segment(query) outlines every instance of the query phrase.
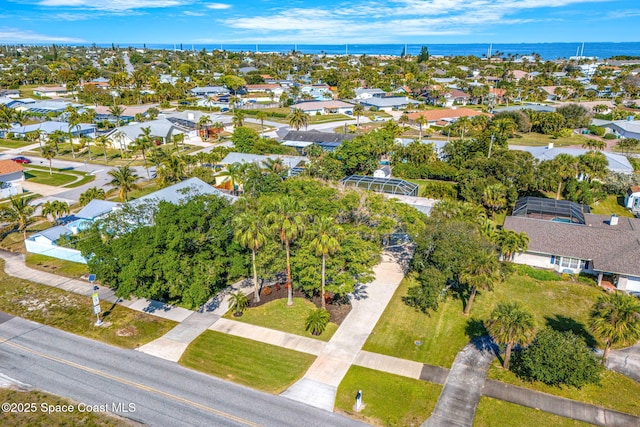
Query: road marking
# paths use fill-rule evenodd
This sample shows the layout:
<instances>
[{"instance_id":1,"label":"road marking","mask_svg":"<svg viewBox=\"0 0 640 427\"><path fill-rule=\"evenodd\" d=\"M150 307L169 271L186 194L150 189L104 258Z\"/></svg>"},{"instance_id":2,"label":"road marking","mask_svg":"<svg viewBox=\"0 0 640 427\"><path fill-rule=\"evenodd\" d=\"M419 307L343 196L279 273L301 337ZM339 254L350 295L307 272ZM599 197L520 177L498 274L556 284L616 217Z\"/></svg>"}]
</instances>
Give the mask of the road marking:
<instances>
[{"instance_id":1,"label":"road marking","mask_svg":"<svg viewBox=\"0 0 640 427\"><path fill-rule=\"evenodd\" d=\"M174 400L214 414L245 425L253 427L262 427L261 425L245 419L192 401L148 386L115 376L99 370L95 369L58 357L45 354L31 349L22 345L11 342L6 339L2 339L0 344L4 344L29 353L91 373L117 382L160 395Z\"/></svg>"}]
</instances>

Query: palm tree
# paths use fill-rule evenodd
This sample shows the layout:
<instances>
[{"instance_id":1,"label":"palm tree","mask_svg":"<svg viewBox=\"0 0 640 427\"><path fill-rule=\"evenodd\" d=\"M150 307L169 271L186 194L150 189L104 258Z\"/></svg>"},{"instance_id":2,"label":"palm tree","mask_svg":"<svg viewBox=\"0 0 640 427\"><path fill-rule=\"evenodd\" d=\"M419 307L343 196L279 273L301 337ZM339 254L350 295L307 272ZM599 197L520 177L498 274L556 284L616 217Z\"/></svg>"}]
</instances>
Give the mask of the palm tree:
<instances>
[{"instance_id":1,"label":"palm tree","mask_svg":"<svg viewBox=\"0 0 640 427\"><path fill-rule=\"evenodd\" d=\"M640 303L636 297L619 292L609 294L600 296L594 305L591 310L589 322L590 330L600 338L605 341L605 348L602 363L606 363L611 348L613 344L629 344L637 342L640 338Z\"/></svg>"},{"instance_id":2,"label":"palm tree","mask_svg":"<svg viewBox=\"0 0 640 427\"><path fill-rule=\"evenodd\" d=\"M409 122L409 118L407 114L402 114L400 118L398 119L398 123L403 126L401 127L404 129Z\"/></svg>"},{"instance_id":3,"label":"palm tree","mask_svg":"<svg viewBox=\"0 0 640 427\"><path fill-rule=\"evenodd\" d=\"M423 134L423 126L426 126L428 123L428 119L423 115L421 115L415 120L419 127L419 138L421 141Z\"/></svg>"},{"instance_id":4,"label":"palm tree","mask_svg":"<svg viewBox=\"0 0 640 427\"><path fill-rule=\"evenodd\" d=\"M276 234L285 248L286 256L287 279L286 284L288 295L287 305L293 305L293 299L290 256L290 244L304 233L305 228L304 217L301 213L302 207L296 199L287 195L276 198L270 208L270 212L266 218L272 232Z\"/></svg>"},{"instance_id":5,"label":"palm tree","mask_svg":"<svg viewBox=\"0 0 640 427\"><path fill-rule=\"evenodd\" d=\"M244 125L245 113L241 110L235 110L232 118L232 122L235 127L241 127Z\"/></svg>"},{"instance_id":6,"label":"palm tree","mask_svg":"<svg viewBox=\"0 0 640 427\"><path fill-rule=\"evenodd\" d=\"M140 188L134 183L140 178L130 166L126 165L109 171L108 173L112 178L110 184L119 189L119 196L122 201L128 201L128 193L132 190Z\"/></svg>"},{"instance_id":7,"label":"palm tree","mask_svg":"<svg viewBox=\"0 0 640 427\"><path fill-rule=\"evenodd\" d=\"M144 167L145 167L147 174L148 179L149 177L149 172L147 164L146 154L146 150L150 148L151 144L151 127L145 127L141 129L142 133L135 139L133 150L140 150L143 156Z\"/></svg>"},{"instance_id":8,"label":"palm tree","mask_svg":"<svg viewBox=\"0 0 640 427\"><path fill-rule=\"evenodd\" d=\"M219 173L219 176L227 176L231 182L231 188L232 194L236 194L236 185L242 184L243 170L243 165L240 163L233 163L235 164L228 165L226 170Z\"/></svg>"},{"instance_id":9,"label":"palm tree","mask_svg":"<svg viewBox=\"0 0 640 427\"><path fill-rule=\"evenodd\" d=\"M102 147L105 160L105 164L109 163L108 162L108 158L106 148L109 142L109 140L103 135L99 135L95 140L95 144Z\"/></svg>"},{"instance_id":10,"label":"palm tree","mask_svg":"<svg viewBox=\"0 0 640 427\"><path fill-rule=\"evenodd\" d=\"M317 256L322 256L322 267L321 294L322 308L326 308L325 297L326 267L326 258L340 249L339 239L342 232L342 228L334 223L334 218L324 217L319 217L313 225L311 231L311 235L315 237L310 241L310 246Z\"/></svg>"},{"instance_id":11,"label":"palm tree","mask_svg":"<svg viewBox=\"0 0 640 427\"><path fill-rule=\"evenodd\" d=\"M495 220L495 212L505 207L507 202L506 195L507 188L502 184L498 183L487 186L483 192L482 199L483 204L492 212L492 219Z\"/></svg>"},{"instance_id":12,"label":"palm tree","mask_svg":"<svg viewBox=\"0 0 640 427\"><path fill-rule=\"evenodd\" d=\"M186 175L186 161L177 153L173 153L164 159L157 168L157 172L158 180L164 185L170 183L182 181Z\"/></svg>"},{"instance_id":13,"label":"palm tree","mask_svg":"<svg viewBox=\"0 0 640 427\"><path fill-rule=\"evenodd\" d=\"M95 199L100 200L105 200L106 196L104 189L99 188L95 187L91 187L81 194L79 200L80 205L83 206L87 205L90 201Z\"/></svg>"},{"instance_id":14,"label":"palm tree","mask_svg":"<svg viewBox=\"0 0 640 427\"><path fill-rule=\"evenodd\" d=\"M282 158L279 157L274 159L272 158L267 158L263 163L264 169L268 172L276 175L283 179L288 168L283 162Z\"/></svg>"},{"instance_id":15,"label":"palm tree","mask_svg":"<svg viewBox=\"0 0 640 427\"><path fill-rule=\"evenodd\" d=\"M329 322L330 318L330 313L326 309L322 308L315 309L317 310L312 310L309 315L305 321L305 330L310 332L313 336L318 336L322 334L326 328Z\"/></svg>"},{"instance_id":16,"label":"palm tree","mask_svg":"<svg viewBox=\"0 0 640 427\"><path fill-rule=\"evenodd\" d=\"M240 291L235 292L230 294L229 299L229 309L233 311L235 317L240 317L249 305L249 299L245 294Z\"/></svg>"},{"instance_id":17,"label":"palm tree","mask_svg":"<svg viewBox=\"0 0 640 427\"><path fill-rule=\"evenodd\" d=\"M261 110L256 113L256 119L258 119L260 121L261 125L261 136L263 136L264 132L264 121L267 117L267 113Z\"/></svg>"},{"instance_id":18,"label":"palm tree","mask_svg":"<svg viewBox=\"0 0 640 427\"><path fill-rule=\"evenodd\" d=\"M516 345L525 345L530 343L535 337L535 323L532 314L517 302L511 303L501 303L496 306L485 326L491 336L497 344L503 344L506 346L503 367L509 369L512 348Z\"/></svg>"},{"instance_id":19,"label":"palm tree","mask_svg":"<svg viewBox=\"0 0 640 427\"><path fill-rule=\"evenodd\" d=\"M454 126L461 131L461 140L464 140L465 131L471 126L471 121L469 117L468 116L464 116L459 118L454 122Z\"/></svg>"},{"instance_id":20,"label":"palm tree","mask_svg":"<svg viewBox=\"0 0 640 427\"><path fill-rule=\"evenodd\" d=\"M76 110L72 106L68 106L65 110L69 115L68 120L68 132L70 147L71 145L72 158L75 158L75 151L73 145L73 137L72 132L73 128L79 125L80 121L79 116Z\"/></svg>"},{"instance_id":21,"label":"palm tree","mask_svg":"<svg viewBox=\"0 0 640 427\"><path fill-rule=\"evenodd\" d=\"M57 200L49 201L43 204L41 212L43 216L47 216L51 215L54 221L61 217L63 215L69 213L69 206L67 203Z\"/></svg>"},{"instance_id":22,"label":"palm tree","mask_svg":"<svg viewBox=\"0 0 640 427\"><path fill-rule=\"evenodd\" d=\"M356 118L356 127L359 128L359 124L360 118L364 113L364 106L360 104L358 104L353 107L353 114Z\"/></svg>"},{"instance_id":23,"label":"palm tree","mask_svg":"<svg viewBox=\"0 0 640 427\"><path fill-rule=\"evenodd\" d=\"M120 124L120 118L124 112L124 108L118 105L114 105L109 107L109 114L110 114L116 118L115 128L116 126L117 128Z\"/></svg>"},{"instance_id":24,"label":"palm tree","mask_svg":"<svg viewBox=\"0 0 640 427\"><path fill-rule=\"evenodd\" d=\"M267 239L263 231L262 223L257 215L247 212L242 213L233 220L235 231L234 236L237 242L243 247L251 249L252 253L252 262L254 286L254 299L256 303L260 301L257 275L256 258L257 250L266 244Z\"/></svg>"},{"instance_id":25,"label":"palm tree","mask_svg":"<svg viewBox=\"0 0 640 427\"><path fill-rule=\"evenodd\" d=\"M4 205L0 207L0 219L5 222L9 223L10 227L16 228L23 234L23 240L26 240L26 228L34 219L32 216L35 210L35 208L29 204L30 198L15 197L11 197L8 205Z\"/></svg>"},{"instance_id":26,"label":"palm tree","mask_svg":"<svg viewBox=\"0 0 640 427\"><path fill-rule=\"evenodd\" d=\"M480 251L474 259L470 259L466 270L461 274L460 279L465 284L470 287L469 296L464 311L465 316L469 314L478 289L492 290L495 283L500 282L500 270L497 258L492 251Z\"/></svg>"},{"instance_id":27,"label":"palm tree","mask_svg":"<svg viewBox=\"0 0 640 427\"><path fill-rule=\"evenodd\" d=\"M568 154L563 154L558 155L553 161L555 167L556 173L556 177L558 181L558 185L557 189L556 200L559 200L563 182L568 179L577 176L577 159L572 156Z\"/></svg>"},{"instance_id":28,"label":"palm tree","mask_svg":"<svg viewBox=\"0 0 640 427\"><path fill-rule=\"evenodd\" d=\"M49 161L49 166L50 176L52 173L52 160L57 154L56 148L49 144L47 144L41 148L41 156Z\"/></svg>"},{"instance_id":29,"label":"palm tree","mask_svg":"<svg viewBox=\"0 0 640 427\"><path fill-rule=\"evenodd\" d=\"M298 131L303 127L307 128L309 121L309 115L302 110L296 108L291 111L288 117L290 127Z\"/></svg>"},{"instance_id":30,"label":"palm tree","mask_svg":"<svg viewBox=\"0 0 640 427\"><path fill-rule=\"evenodd\" d=\"M498 248L503 260L511 261L517 252L521 253L527 250L529 242L529 238L525 232L520 233L502 228L496 233L496 241Z\"/></svg>"}]
</instances>

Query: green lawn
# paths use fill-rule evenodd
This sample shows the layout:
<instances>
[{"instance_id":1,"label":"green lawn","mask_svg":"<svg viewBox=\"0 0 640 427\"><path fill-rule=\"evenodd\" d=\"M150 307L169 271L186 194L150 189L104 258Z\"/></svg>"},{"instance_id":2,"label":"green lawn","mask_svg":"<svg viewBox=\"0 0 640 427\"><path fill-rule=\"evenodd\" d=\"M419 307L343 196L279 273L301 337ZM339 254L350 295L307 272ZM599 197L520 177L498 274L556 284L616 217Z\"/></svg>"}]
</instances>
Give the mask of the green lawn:
<instances>
[{"instance_id":1,"label":"green lawn","mask_svg":"<svg viewBox=\"0 0 640 427\"><path fill-rule=\"evenodd\" d=\"M14 252L24 252L24 246L22 233L15 231L6 234L0 241L0 247L7 250ZM48 221L42 221L30 225L27 229L27 237L35 232L51 227L53 224Z\"/></svg>"},{"instance_id":2,"label":"green lawn","mask_svg":"<svg viewBox=\"0 0 640 427\"><path fill-rule=\"evenodd\" d=\"M48 171L32 169L27 169L24 174L27 181L54 186L63 186L69 184L77 179L77 175L71 174L54 172L50 175Z\"/></svg>"},{"instance_id":3,"label":"green lawn","mask_svg":"<svg viewBox=\"0 0 640 427\"><path fill-rule=\"evenodd\" d=\"M624 200L624 196L618 196L612 195L603 200L596 203L591 206L591 213L595 214L606 215L616 214L622 217L635 217L632 213L623 206Z\"/></svg>"},{"instance_id":4,"label":"green lawn","mask_svg":"<svg viewBox=\"0 0 640 427\"><path fill-rule=\"evenodd\" d=\"M520 301L534 313L538 327L549 324L557 328L569 328L586 336L585 327L590 307L602 293L600 289L581 284L569 282L542 282L515 273L504 283L497 285L493 292L480 292L476 299L469 317L462 315L462 302L452 297L443 302L437 312L425 315L404 304L400 298L405 295L410 284L410 280L406 279L402 282L365 345L364 350L380 353L439 366L450 367L456 354L468 343L471 337L485 334L483 323L488 317L496 304L503 301ZM421 345L416 345L414 341L422 341Z\"/></svg>"},{"instance_id":5,"label":"green lawn","mask_svg":"<svg viewBox=\"0 0 640 427\"><path fill-rule=\"evenodd\" d=\"M241 317L234 317L231 311L227 313L224 317L230 319L251 324L324 341L328 341L333 335L339 326L334 323L329 323L326 330L319 336L314 336L305 330L305 321L310 312L316 309L315 304L303 298L294 298L294 306L286 306L287 299L278 299L257 307L247 309Z\"/></svg>"},{"instance_id":6,"label":"green lawn","mask_svg":"<svg viewBox=\"0 0 640 427\"><path fill-rule=\"evenodd\" d=\"M508 139L508 144L511 145L536 146L546 146L550 143L553 143L555 147L574 146L572 145L582 146L583 143L588 140L585 136L574 134L567 138L554 138L551 136L532 132L528 133L518 134L514 137Z\"/></svg>"},{"instance_id":7,"label":"green lawn","mask_svg":"<svg viewBox=\"0 0 640 427\"><path fill-rule=\"evenodd\" d=\"M0 388L0 400L4 403L28 405L36 404L35 411L2 412L0 416L3 426L38 426L59 427L76 426L99 427L111 427L134 426L135 424L123 418L115 416L109 413L100 413L85 411L81 412L77 410L79 402L77 402L38 390L28 391L21 391ZM42 404L55 406L72 405L76 409L72 412L48 412L40 410Z\"/></svg>"},{"instance_id":8,"label":"green lawn","mask_svg":"<svg viewBox=\"0 0 640 427\"><path fill-rule=\"evenodd\" d=\"M4 139L0 138L0 147L2 147L12 149L20 148L29 145L33 144L33 142L21 140Z\"/></svg>"},{"instance_id":9,"label":"green lawn","mask_svg":"<svg viewBox=\"0 0 640 427\"><path fill-rule=\"evenodd\" d=\"M32 268L72 278L76 279L81 277L83 275L89 273L88 266L84 264L63 260L38 254L28 253L26 255L26 265Z\"/></svg>"},{"instance_id":10,"label":"green lawn","mask_svg":"<svg viewBox=\"0 0 640 427\"><path fill-rule=\"evenodd\" d=\"M430 416L442 390L441 385L413 379L352 365L338 388L335 409L374 425L391 426L419 426ZM365 406L361 413L356 413L353 408L358 390L362 390L362 400Z\"/></svg>"},{"instance_id":11,"label":"green lawn","mask_svg":"<svg viewBox=\"0 0 640 427\"><path fill-rule=\"evenodd\" d=\"M179 361L181 365L209 374L244 385L271 393L277 394L283 391L301 377L315 360L315 356L294 351L271 345L214 331L207 330L191 343Z\"/></svg>"},{"instance_id":12,"label":"green lawn","mask_svg":"<svg viewBox=\"0 0 640 427\"><path fill-rule=\"evenodd\" d=\"M608 370L603 372L600 385L587 385L579 389L571 387L559 387L549 386L539 382L529 382L521 380L513 373L502 368L498 361L494 361L488 372L488 378L554 395L612 409L633 415L640 416L640 406L637 401L640 394L640 384L625 376Z\"/></svg>"},{"instance_id":13,"label":"green lawn","mask_svg":"<svg viewBox=\"0 0 640 427\"><path fill-rule=\"evenodd\" d=\"M592 426L592 424L582 422L563 417L535 409L499 400L486 397L481 397L474 420L473 427L502 427L506 426L531 427L545 427L549 426L558 427L580 427Z\"/></svg>"},{"instance_id":14,"label":"green lawn","mask_svg":"<svg viewBox=\"0 0 640 427\"><path fill-rule=\"evenodd\" d=\"M0 310L18 316L89 338L126 348L135 348L162 336L177 324L174 322L103 301L101 305L103 312L104 326L95 328L96 317L93 313L91 298L48 286L39 284L9 276L4 273L4 261L0 260Z\"/></svg>"}]
</instances>

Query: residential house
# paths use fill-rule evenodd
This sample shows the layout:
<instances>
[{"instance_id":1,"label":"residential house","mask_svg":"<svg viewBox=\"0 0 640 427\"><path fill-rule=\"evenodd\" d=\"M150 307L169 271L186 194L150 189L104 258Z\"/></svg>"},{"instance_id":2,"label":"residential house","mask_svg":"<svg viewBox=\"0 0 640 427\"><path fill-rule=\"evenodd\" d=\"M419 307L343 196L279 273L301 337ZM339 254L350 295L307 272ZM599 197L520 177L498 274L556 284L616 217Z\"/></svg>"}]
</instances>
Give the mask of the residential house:
<instances>
[{"instance_id":1,"label":"residential house","mask_svg":"<svg viewBox=\"0 0 640 427\"><path fill-rule=\"evenodd\" d=\"M325 84L315 84L311 85L304 85L300 87L300 91L301 95L305 96L318 101L329 100L333 99L333 94L329 86Z\"/></svg>"},{"instance_id":2,"label":"residential house","mask_svg":"<svg viewBox=\"0 0 640 427\"><path fill-rule=\"evenodd\" d=\"M16 99L20 97L20 91L17 89L1 89L0 92L0 97L5 97L9 98Z\"/></svg>"},{"instance_id":3,"label":"residential house","mask_svg":"<svg viewBox=\"0 0 640 427\"><path fill-rule=\"evenodd\" d=\"M22 188L20 184L24 179L24 168L22 165L11 160L0 160L0 199L2 199L17 195L22 193Z\"/></svg>"},{"instance_id":4,"label":"residential house","mask_svg":"<svg viewBox=\"0 0 640 427\"><path fill-rule=\"evenodd\" d=\"M408 113L409 120L415 122L417 121L418 117L424 117L427 121L427 128L432 125L436 125L443 126L454 122L461 117L472 117L484 114L478 111L466 108L455 108L451 109L446 109L430 110Z\"/></svg>"},{"instance_id":5,"label":"residential house","mask_svg":"<svg viewBox=\"0 0 640 427\"><path fill-rule=\"evenodd\" d=\"M14 108L19 111L25 111L31 113L36 113L45 115L49 113L63 113L65 109L69 106L76 108L82 107L82 105L68 102L50 100L44 101L37 101L27 98L25 99L20 99L21 105L16 105Z\"/></svg>"},{"instance_id":6,"label":"residential house","mask_svg":"<svg viewBox=\"0 0 640 427\"><path fill-rule=\"evenodd\" d=\"M310 115L339 114L347 114L352 112L354 105L341 101L335 101L331 100L329 101L307 101L298 103L291 106L291 109L299 109Z\"/></svg>"},{"instance_id":7,"label":"residential house","mask_svg":"<svg viewBox=\"0 0 640 427\"><path fill-rule=\"evenodd\" d=\"M157 108L158 104L148 104L150 105L127 106L121 106L123 112L118 119L122 122L129 122L134 121L136 116L139 115L146 117L150 108ZM95 120L96 122L103 121L116 122L116 117L110 112L110 107L104 106L98 106L94 108L96 115Z\"/></svg>"},{"instance_id":8,"label":"residential house","mask_svg":"<svg viewBox=\"0 0 640 427\"><path fill-rule=\"evenodd\" d=\"M373 97L381 97L385 96L385 92L381 89L377 88L356 88L355 91L355 100L364 100L369 99Z\"/></svg>"},{"instance_id":9,"label":"residential house","mask_svg":"<svg viewBox=\"0 0 640 427\"><path fill-rule=\"evenodd\" d=\"M54 132L59 131L63 132L67 134L70 132L73 137L85 136L86 137L94 138L96 134L96 126L92 124L81 123L73 127L69 128L69 123L65 122L61 122L45 121L47 122L38 123L22 126L16 125L5 131L0 129L0 137L5 135L7 133L11 133L18 138L24 139L26 135L32 132L39 131L41 138L46 139L46 137Z\"/></svg>"},{"instance_id":10,"label":"residential house","mask_svg":"<svg viewBox=\"0 0 640 427\"><path fill-rule=\"evenodd\" d=\"M599 286L605 277L615 285L617 289L629 292L640 292L640 219L591 214L587 206L567 201L529 197L518 200L511 216L505 218L504 229L526 234L530 240L526 252L513 256L513 262L570 274L584 273L597 275Z\"/></svg>"},{"instance_id":11,"label":"residential house","mask_svg":"<svg viewBox=\"0 0 640 427\"><path fill-rule=\"evenodd\" d=\"M173 122L166 118L162 118L142 123L138 123L117 127L108 132L105 136L113 148L122 150L126 150L130 149L130 145L143 133L143 128L150 128L150 135L158 145L167 143L172 141L173 136L177 134L188 134L189 130Z\"/></svg>"},{"instance_id":12,"label":"residential house","mask_svg":"<svg viewBox=\"0 0 640 427\"><path fill-rule=\"evenodd\" d=\"M63 84L62 86L42 86L34 88L33 91L34 95L41 97L50 97L50 98L66 96L73 94L73 90L69 91Z\"/></svg>"},{"instance_id":13,"label":"residential house","mask_svg":"<svg viewBox=\"0 0 640 427\"><path fill-rule=\"evenodd\" d=\"M561 154L567 154L576 157L588 153L590 150L584 149L561 147L554 147L552 142L546 146L539 147L531 146L524 146L510 145L508 149L530 152L537 161L552 160ZM624 174L633 174L634 171L632 166L626 156L620 155L605 151L600 152L606 157L609 171Z\"/></svg>"},{"instance_id":14,"label":"residential house","mask_svg":"<svg viewBox=\"0 0 640 427\"><path fill-rule=\"evenodd\" d=\"M206 86L204 87L196 87L190 90L191 96L198 96L207 97L225 95L229 95L230 91L226 87L220 86Z\"/></svg>"},{"instance_id":15,"label":"residential house","mask_svg":"<svg viewBox=\"0 0 640 427\"><path fill-rule=\"evenodd\" d=\"M368 108L373 108L382 111L386 111L401 110L406 108L410 106L414 106L420 104L420 102L410 99L407 97L373 97L359 101L360 104Z\"/></svg>"},{"instance_id":16,"label":"residential house","mask_svg":"<svg viewBox=\"0 0 640 427\"><path fill-rule=\"evenodd\" d=\"M326 149L329 148L333 151L346 140L351 140L357 135L353 134L341 134L330 132L321 132L316 130L306 131L299 131L289 130L282 138L282 145L295 147L301 155L305 152L307 147L314 144Z\"/></svg>"},{"instance_id":17,"label":"residential house","mask_svg":"<svg viewBox=\"0 0 640 427\"><path fill-rule=\"evenodd\" d=\"M518 111L527 109L538 112L556 112L556 107L554 106L538 104L523 104L521 105L514 105L506 107L497 108L492 111L495 113L510 111Z\"/></svg>"},{"instance_id":18,"label":"residential house","mask_svg":"<svg viewBox=\"0 0 640 427\"><path fill-rule=\"evenodd\" d=\"M632 115L626 120L620 120L612 121L608 123L602 124L599 126L605 127L608 131L621 138L629 138L640 139L640 120L632 120Z\"/></svg>"},{"instance_id":19,"label":"residential house","mask_svg":"<svg viewBox=\"0 0 640 427\"><path fill-rule=\"evenodd\" d=\"M625 197L624 206L635 214L640 217L640 184L635 186L631 186L627 191Z\"/></svg>"}]
</instances>

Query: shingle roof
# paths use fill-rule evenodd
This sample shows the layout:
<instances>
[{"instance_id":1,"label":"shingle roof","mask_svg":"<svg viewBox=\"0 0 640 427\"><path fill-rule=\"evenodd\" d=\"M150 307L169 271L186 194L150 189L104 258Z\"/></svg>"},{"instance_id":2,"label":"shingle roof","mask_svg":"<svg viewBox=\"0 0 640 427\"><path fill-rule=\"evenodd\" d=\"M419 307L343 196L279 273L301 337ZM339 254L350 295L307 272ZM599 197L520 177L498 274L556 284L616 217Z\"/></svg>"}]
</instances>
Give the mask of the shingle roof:
<instances>
[{"instance_id":1,"label":"shingle roof","mask_svg":"<svg viewBox=\"0 0 640 427\"><path fill-rule=\"evenodd\" d=\"M564 223L521 217L507 216L503 225L505 229L526 233L530 239L528 252L577 258L592 261L592 270L624 274L640 277L640 219L620 217L617 225L609 225L610 216L585 214L585 225Z\"/></svg>"},{"instance_id":2,"label":"shingle roof","mask_svg":"<svg viewBox=\"0 0 640 427\"><path fill-rule=\"evenodd\" d=\"M509 149L522 151L526 151L532 154L534 158L541 161L546 160L552 160L561 154L568 154L575 157L588 153L590 151L585 149L559 147L549 148L546 146L535 147L510 145ZM609 171L621 173L630 174L634 172L633 167L625 156L604 151L602 153L607 158Z\"/></svg>"},{"instance_id":3,"label":"shingle roof","mask_svg":"<svg viewBox=\"0 0 640 427\"><path fill-rule=\"evenodd\" d=\"M356 134L340 134L329 132L321 132L313 130L311 131L290 131L281 139L284 141L311 142L311 143L332 142L342 142L345 140L350 140L354 138Z\"/></svg>"},{"instance_id":4,"label":"shingle roof","mask_svg":"<svg viewBox=\"0 0 640 427\"><path fill-rule=\"evenodd\" d=\"M360 101L364 105L369 105L379 107L389 107L400 106L410 104L419 104L419 101L412 100L406 97L373 97Z\"/></svg>"},{"instance_id":5,"label":"shingle roof","mask_svg":"<svg viewBox=\"0 0 640 427\"><path fill-rule=\"evenodd\" d=\"M130 205L134 205L147 201L163 201L175 204L181 203L191 196L196 195L201 195L210 194L222 196L235 201L235 197L227 194L206 183L198 178L191 178L168 187L129 202Z\"/></svg>"},{"instance_id":6,"label":"shingle roof","mask_svg":"<svg viewBox=\"0 0 640 427\"><path fill-rule=\"evenodd\" d=\"M41 231L32 237L38 236L36 235L41 235L45 237L51 241L54 242L60 238L60 236L72 234L72 230L65 226L55 226L48 229Z\"/></svg>"},{"instance_id":7,"label":"shingle roof","mask_svg":"<svg viewBox=\"0 0 640 427\"><path fill-rule=\"evenodd\" d=\"M24 169L22 165L11 160L0 160L0 175L3 175L12 173L25 170Z\"/></svg>"},{"instance_id":8,"label":"shingle roof","mask_svg":"<svg viewBox=\"0 0 640 427\"><path fill-rule=\"evenodd\" d=\"M353 107L353 105L345 102L339 101L311 101L307 102L302 102L292 105L291 108L300 109L304 111L311 110L315 110L327 108L327 109L336 108L348 108Z\"/></svg>"},{"instance_id":9,"label":"shingle roof","mask_svg":"<svg viewBox=\"0 0 640 427\"><path fill-rule=\"evenodd\" d=\"M418 117L423 116L429 121L433 121L445 119L450 119L462 117L471 117L480 115L484 114L481 112L467 108L459 108L455 109L443 109L422 111L420 112L409 113L408 116L410 120L416 120Z\"/></svg>"}]
</instances>

